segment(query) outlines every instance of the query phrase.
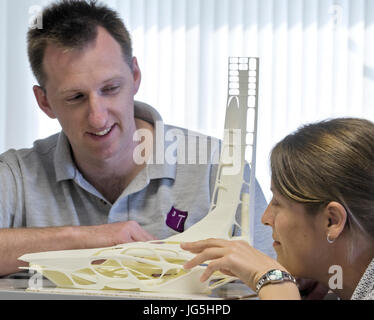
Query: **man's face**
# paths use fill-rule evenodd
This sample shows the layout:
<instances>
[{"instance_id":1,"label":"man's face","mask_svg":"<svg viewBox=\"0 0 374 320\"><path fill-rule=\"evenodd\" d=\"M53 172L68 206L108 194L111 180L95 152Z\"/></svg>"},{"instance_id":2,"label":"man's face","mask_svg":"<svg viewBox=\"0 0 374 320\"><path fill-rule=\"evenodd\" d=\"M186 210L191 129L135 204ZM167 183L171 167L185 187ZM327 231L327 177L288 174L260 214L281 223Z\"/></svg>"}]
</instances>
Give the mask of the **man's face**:
<instances>
[{"instance_id":1,"label":"man's face","mask_svg":"<svg viewBox=\"0 0 374 320\"><path fill-rule=\"evenodd\" d=\"M128 150L131 145L135 128L134 115L134 96L139 88L141 75L136 60L132 71L125 61L120 46L105 29L99 27L96 40L81 50L68 50L51 45L46 48L43 67L47 75L46 96L41 98L41 90L34 88L39 104L45 113L52 118L57 118L70 142L76 159L82 161L103 161L116 158Z\"/></svg>"}]
</instances>

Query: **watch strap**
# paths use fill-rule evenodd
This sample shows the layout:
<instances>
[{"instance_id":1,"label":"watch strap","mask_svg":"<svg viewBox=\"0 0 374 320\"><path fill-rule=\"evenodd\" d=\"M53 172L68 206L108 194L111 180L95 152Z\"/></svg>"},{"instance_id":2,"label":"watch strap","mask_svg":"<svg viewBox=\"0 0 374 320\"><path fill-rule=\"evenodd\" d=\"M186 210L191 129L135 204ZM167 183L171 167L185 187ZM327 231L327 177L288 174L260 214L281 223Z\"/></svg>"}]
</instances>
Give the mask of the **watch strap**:
<instances>
[{"instance_id":1,"label":"watch strap","mask_svg":"<svg viewBox=\"0 0 374 320\"><path fill-rule=\"evenodd\" d=\"M296 283L296 279L290 274L289 273L282 270L274 269L273 269L264 274L258 281L255 288L256 289L256 293L258 294L261 288L266 285L270 283L281 283L286 281L290 281L291 282Z\"/></svg>"}]
</instances>

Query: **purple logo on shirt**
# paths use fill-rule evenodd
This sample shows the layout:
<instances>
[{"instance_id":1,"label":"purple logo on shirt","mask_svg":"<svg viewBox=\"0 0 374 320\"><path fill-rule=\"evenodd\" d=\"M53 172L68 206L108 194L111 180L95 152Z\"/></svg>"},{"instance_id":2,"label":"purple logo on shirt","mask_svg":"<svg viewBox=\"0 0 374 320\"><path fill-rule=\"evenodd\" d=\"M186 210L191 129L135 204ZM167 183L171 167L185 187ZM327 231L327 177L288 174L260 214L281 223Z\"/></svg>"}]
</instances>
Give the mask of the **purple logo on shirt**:
<instances>
[{"instance_id":1,"label":"purple logo on shirt","mask_svg":"<svg viewBox=\"0 0 374 320\"><path fill-rule=\"evenodd\" d=\"M184 231L184 225L186 220L188 216L188 212L177 210L173 206L167 216L166 223L169 227L176 231L180 233Z\"/></svg>"}]
</instances>

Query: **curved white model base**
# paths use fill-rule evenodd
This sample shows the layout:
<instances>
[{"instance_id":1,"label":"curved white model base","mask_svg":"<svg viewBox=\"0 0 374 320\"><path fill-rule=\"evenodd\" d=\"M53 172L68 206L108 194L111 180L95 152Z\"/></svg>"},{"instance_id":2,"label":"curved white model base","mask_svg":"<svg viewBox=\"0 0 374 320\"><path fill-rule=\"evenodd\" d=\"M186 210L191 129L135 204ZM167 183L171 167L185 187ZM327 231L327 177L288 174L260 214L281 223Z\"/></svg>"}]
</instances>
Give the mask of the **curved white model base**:
<instances>
[{"instance_id":1,"label":"curved white model base","mask_svg":"<svg viewBox=\"0 0 374 320\"><path fill-rule=\"evenodd\" d=\"M97 290L113 289L120 290L138 290L146 292L207 293L216 287L235 279L218 273L212 277L212 283L198 281L206 267L200 266L188 272L183 269L183 264L194 256L181 249L179 243L158 242L130 243L107 248L82 250L71 250L39 253L23 256L21 260L30 261L30 268L41 273L55 283L58 287Z\"/></svg>"}]
</instances>

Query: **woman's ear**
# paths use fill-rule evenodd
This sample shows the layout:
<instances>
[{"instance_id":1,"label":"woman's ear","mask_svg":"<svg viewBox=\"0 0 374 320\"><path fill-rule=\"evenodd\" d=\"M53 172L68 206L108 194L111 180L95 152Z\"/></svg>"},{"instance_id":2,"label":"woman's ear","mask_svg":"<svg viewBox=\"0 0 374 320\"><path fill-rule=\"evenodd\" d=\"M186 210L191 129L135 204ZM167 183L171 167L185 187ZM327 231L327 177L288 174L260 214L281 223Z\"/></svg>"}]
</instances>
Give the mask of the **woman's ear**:
<instances>
[{"instance_id":1,"label":"woman's ear","mask_svg":"<svg viewBox=\"0 0 374 320\"><path fill-rule=\"evenodd\" d=\"M52 119L56 119L57 118L48 102L47 95L45 91L42 87L38 86L35 85L33 88L34 94L40 108L45 114Z\"/></svg>"},{"instance_id":2,"label":"woman's ear","mask_svg":"<svg viewBox=\"0 0 374 320\"><path fill-rule=\"evenodd\" d=\"M324 215L326 231L326 236L332 243L340 236L344 229L347 221L347 213L345 208L340 203L336 202L331 202L324 208Z\"/></svg>"}]
</instances>

